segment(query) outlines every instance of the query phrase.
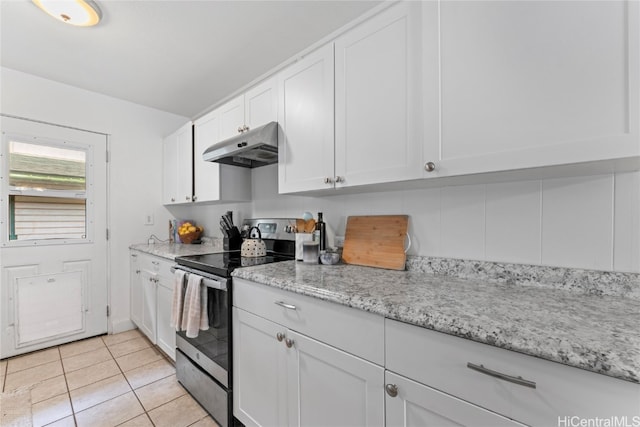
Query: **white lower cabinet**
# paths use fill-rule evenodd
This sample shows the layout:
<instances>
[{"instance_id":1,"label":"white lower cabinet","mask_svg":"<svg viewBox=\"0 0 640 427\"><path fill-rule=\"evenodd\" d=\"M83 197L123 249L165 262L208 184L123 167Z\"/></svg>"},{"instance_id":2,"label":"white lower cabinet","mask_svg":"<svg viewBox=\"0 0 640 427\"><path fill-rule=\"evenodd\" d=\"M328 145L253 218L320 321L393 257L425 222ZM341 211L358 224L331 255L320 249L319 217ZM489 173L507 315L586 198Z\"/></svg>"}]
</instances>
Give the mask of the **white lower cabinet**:
<instances>
[{"instance_id":1,"label":"white lower cabinet","mask_svg":"<svg viewBox=\"0 0 640 427\"><path fill-rule=\"evenodd\" d=\"M247 426L384 426L384 369L379 366L263 318L234 307L234 415Z\"/></svg>"},{"instance_id":2,"label":"white lower cabinet","mask_svg":"<svg viewBox=\"0 0 640 427\"><path fill-rule=\"evenodd\" d=\"M630 421L640 419L640 385L515 352L387 319L385 325L386 368L403 377L393 376L401 400L416 400L419 393L415 383L408 385L401 381L404 376L425 385L432 391L436 389L452 399L460 399L522 423L533 426L573 425L580 420L617 418ZM426 399L419 398L420 405L451 420L456 420L456 414L466 414L461 405L451 403L449 408L436 399L431 403ZM460 418L460 425L468 425L468 418ZM493 423L486 418L488 425L504 425L498 423L499 417ZM481 421L474 421L470 425L480 425ZM387 398L387 403L396 406L391 400Z\"/></svg>"},{"instance_id":3,"label":"white lower cabinet","mask_svg":"<svg viewBox=\"0 0 640 427\"><path fill-rule=\"evenodd\" d=\"M143 269L141 273L142 301L142 312L141 321L138 327L149 339L154 345L156 342L156 295L157 291L156 286L157 276L153 273L147 270Z\"/></svg>"},{"instance_id":4,"label":"white lower cabinet","mask_svg":"<svg viewBox=\"0 0 640 427\"><path fill-rule=\"evenodd\" d=\"M175 360L175 329L170 327L171 309L173 294L172 288L173 278L171 271L172 262L168 260L136 251L131 251L130 258L130 316L132 321L147 337L151 342L159 347L169 356Z\"/></svg>"},{"instance_id":5,"label":"white lower cabinet","mask_svg":"<svg viewBox=\"0 0 640 427\"><path fill-rule=\"evenodd\" d=\"M234 279L233 346L234 416L247 426L454 426L512 426L521 425L504 416L417 382L410 378L385 370L384 347L388 358L396 362L398 352L408 352L420 362L429 348L412 349L412 339L423 340L420 336L410 338L388 331L402 341L391 341L392 349L385 343L384 328L385 320L380 316L240 279ZM411 365L407 372L424 381Z\"/></svg>"},{"instance_id":6,"label":"white lower cabinet","mask_svg":"<svg viewBox=\"0 0 640 427\"><path fill-rule=\"evenodd\" d=\"M521 424L457 398L396 374L387 370L385 374L387 393L385 404L386 408L386 427L412 427L435 426L445 427L454 426L494 427L505 426L523 426Z\"/></svg>"},{"instance_id":7,"label":"white lower cabinet","mask_svg":"<svg viewBox=\"0 0 640 427\"><path fill-rule=\"evenodd\" d=\"M161 278L157 285L156 304L157 335L156 345L162 349L172 360L175 360L176 336L176 330L170 326L172 306L173 296L173 291L171 287L171 282Z\"/></svg>"}]
</instances>

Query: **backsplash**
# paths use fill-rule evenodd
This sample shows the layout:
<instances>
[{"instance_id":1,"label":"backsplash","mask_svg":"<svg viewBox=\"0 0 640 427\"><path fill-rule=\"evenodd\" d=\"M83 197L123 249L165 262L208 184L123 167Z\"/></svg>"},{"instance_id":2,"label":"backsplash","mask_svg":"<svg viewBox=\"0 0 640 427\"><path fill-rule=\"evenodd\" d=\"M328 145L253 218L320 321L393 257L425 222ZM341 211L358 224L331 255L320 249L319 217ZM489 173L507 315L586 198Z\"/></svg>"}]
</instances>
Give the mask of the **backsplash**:
<instances>
[{"instance_id":1,"label":"backsplash","mask_svg":"<svg viewBox=\"0 0 640 427\"><path fill-rule=\"evenodd\" d=\"M437 275L449 276L466 279L476 279L502 283L509 285L561 289L578 292L590 295L621 297L640 300L640 274L565 268L534 265L516 264L416 256L408 256L406 266L408 271Z\"/></svg>"},{"instance_id":2,"label":"backsplash","mask_svg":"<svg viewBox=\"0 0 640 427\"><path fill-rule=\"evenodd\" d=\"M602 175L482 184L317 197L277 194L277 164L253 169L253 202L245 203L169 208L174 216L193 219L204 224L209 235L219 236L218 218L226 209L233 210L235 218L260 217L296 217L307 211L324 213L330 246L335 235L344 235L347 215L408 214L412 244L408 255L571 268L578 269L640 273L640 172L606 174Z\"/></svg>"}]
</instances>

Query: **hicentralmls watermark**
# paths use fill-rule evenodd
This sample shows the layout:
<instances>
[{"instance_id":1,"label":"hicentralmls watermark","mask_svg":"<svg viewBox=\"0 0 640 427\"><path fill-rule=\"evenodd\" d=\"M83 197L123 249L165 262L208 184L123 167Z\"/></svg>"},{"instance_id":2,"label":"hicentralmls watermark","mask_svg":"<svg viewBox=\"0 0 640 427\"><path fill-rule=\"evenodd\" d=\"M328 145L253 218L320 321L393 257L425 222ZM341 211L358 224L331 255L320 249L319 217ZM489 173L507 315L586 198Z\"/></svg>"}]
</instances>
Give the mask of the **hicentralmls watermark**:
<instances>
[{"instance_id":1,"label":"hicentralmls watermark","mask_svg":"<svg viewBox=\"0 0 640 427\"><path fill-rule=\"evenodd\" d=\"M558 427L640 427L640 416L613 416L605 418L596 417L592 418L587 418L576 416L558 416Z\"/></svg>"}]
</instances>

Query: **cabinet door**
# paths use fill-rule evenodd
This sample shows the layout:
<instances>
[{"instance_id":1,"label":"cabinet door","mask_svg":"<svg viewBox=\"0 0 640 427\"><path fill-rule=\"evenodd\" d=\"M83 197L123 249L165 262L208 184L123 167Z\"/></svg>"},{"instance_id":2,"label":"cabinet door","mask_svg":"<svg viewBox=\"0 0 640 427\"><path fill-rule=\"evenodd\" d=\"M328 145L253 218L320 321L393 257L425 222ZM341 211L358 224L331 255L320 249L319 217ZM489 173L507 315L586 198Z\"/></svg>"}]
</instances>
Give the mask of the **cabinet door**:
<instances>
[{"instance_id":1,"label":"cabinet door","mask_svg":"<svg viewBox=\"0 0 640 427\"><path fill-rule=\"evenodd\" d=\"M329 44L310 54L280 73L278 79L278 121L280 125L278 175L279 173L279 192L284 193L333 188L334 166L334 68L333 45Z\"/></svg>"},{"instance_id":2,"label":"cabinet door","mask_svg":"<svg viewBox=\"0 0 640 427\"><path fill-rule=\"evenodd\" d=\"M422 126L420 110L421 103L420 2L402 2L373 17L336 40L335 45L335 166L337 187L397 181L422 177Z\"/></svg>"},{"instance_id":3,"label":"cabinet door","mask_svg":"<svg viewBox=\"0 0 640 427\"><path fill-rule=\"evenodd\" d=\"M449 426L485 426L489 427L508 426L523 426L521 424L479 407L393 373L387 370L385 376L387 386L395 386L398 395L391 397L387 392L386 399L386 426L391 427L398 426L405 427L440 426L444 427Z\"/></svg>"},{"instance_id":4,"label":"cabinet door","mask_svg":"<svg viewBox=\"0 0 640 427\"><path fill-rule=\"evenodd\" d=\"M199 119L194 122L194 201L199 202L220 200L220 170L221 166L219 163L204 161L202 155L210 146L220 141L220 110L216 110Z\"/></svg>"},{"instance_id":5,"label":"cabinet door","mask_svg":"<svg viewBox=\"0 0 640 427\"><path fill-rule=\"evenodd\" d=\"M176 333L175 329L170 326L172 308L173 294L171 282L164 278L161 278L157 287L157 303L156 307L157 319L157 344L171 359L175 361Z\"/></svg>"},{"instance_id":6,"label":"cabinet door","mask_svg":"<svg viewBox=\"0 0 640 427\"><path fill-rule=\"evenodd\" d=\"M192 161L193 157L193 133L192 123L190 122L178 130L177 139L177 155L176 155L178 179L177 180L177 200L182 203L191 202L193 193Z\"/></svg>"},{"instance_id":7,"label":"cabinet door","mask_svg":"<svg viewBox=\"0 0 640 427\"><path fill-rule=\"evenodd\" d=\"M247 426L284 426L288 425L286 408L287 400L286 390L285 345L283 341L278 341L276 337L278 333L284 334L287 329L277 324L234 307L233 312L233 379L234 389L233 410L234 416Z\"/></svg>"},{"instance_id":8,"label":"cabinet door","mask_svg":"<svg viewBox=\"0 0 640 427\"><path fill-rule=\"evenodd\" d=\"M236 135L240 133L238 128L242 129L245 123L244 118L245 111L244 106L244 95L242 95L228 102L217 109L220 119L220 129L219 140L221 141Z\"/></svg>"},{"instance_id":9,"label":"cabinet door","mask_svg":"<svg viewBox=\"0 0 640 427\"><path fill-rule=\"evenodd\" d=\"M142 303L142 314L139 328L154 345L156 341L156 275L148 271L143 269L141 273Z\"/></svg>"},{"instance_id":10,"label":"cabinet door","mask_svg":"<svg viewBox=\"0 0 640 427\"><path fill-rule=\"evenodd\" d=\"M167 205L170 204L179 203L177 195L178 169L178 163L177 156L178 148L176 138L174 134L164 137L163 144L163 204Z\"/></svg>"},{"instance_id":11,"label":"cabinet door","mask_svg":"<svg viewBox=\"0 0 640 427\"><path fill-rule=\"evenodd\" d=\"M142 303L143 297L142 292L142 284L140 255L133 251L130 255L130 316L133 323L140 327L142 319L142 313L143 307Z\"/></svg>"},{"instance_id":12,"label":"cabinet door","mask_svg":"<svg viewBox=\"0 0 640 427\"><path fill-rule=\"evenodd\" d=\"M288 403L290 426L384 426L384 371L381 367L295 332L288 330L286 339L293 341L285 344L288 373Z\"/></svg>"},{"instance_id":13,"label":"cabinet door","mask_svg":"<svg viewBox=\"0 0 640 427\"><path fill-rule=\"evenodd\" d=\"M442 131L441 172L450 175L573 163L640 155L638 109L640 70L639 2L635 1L497 1L456 1L440 3Z\"/></svg>"},{"instance_id":14,"label":"cabinet door","mask_svg":"<svg viewBox=\"0 0 640 427\"><path fill-rule=\"evenodd\" d=\"M278 103L277 84L277 79L274 77L262 83L246 92L244 99L245 101L244 106L245 110L244 117L244 123L250 130L273 121L277 121L277 107Z\"/></svg>"},{"instance_id":15,"label":"cabinet door","mask_svg":"<svg viewBox=\"0 0 640 427\"><path fill-rule=\"evenodd\" d=\"M192 201L192 184L193 180L192 175L193 142L192 133L192 123L188 122L178 130L164 138L163 143L163 204L169 204L186 203Z\"/></svg>"}]
</instances>

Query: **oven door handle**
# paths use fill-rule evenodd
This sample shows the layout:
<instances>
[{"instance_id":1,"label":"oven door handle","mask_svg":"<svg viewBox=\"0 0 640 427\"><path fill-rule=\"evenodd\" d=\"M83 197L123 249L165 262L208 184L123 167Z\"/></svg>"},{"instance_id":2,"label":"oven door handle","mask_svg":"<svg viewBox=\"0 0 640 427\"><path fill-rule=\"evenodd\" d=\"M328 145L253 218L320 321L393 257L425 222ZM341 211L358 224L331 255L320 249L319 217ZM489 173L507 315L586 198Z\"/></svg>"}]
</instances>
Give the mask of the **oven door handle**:
<instances>
[{"instance_id":1,"label":"oven door handle","mask_svg":"<svg viewBox=\"0 0 640 427\"><path fill-rule=\"evenodd\" d=\"M203 285L207 286L207 287L223 291L227 291L227 285L228 279L213 275L208 274L197 270L182 266L174 266L170 268L173 273L177 270L185 271L186 274L194 274L203 277Z\"/></svg>"}]
</instances>

